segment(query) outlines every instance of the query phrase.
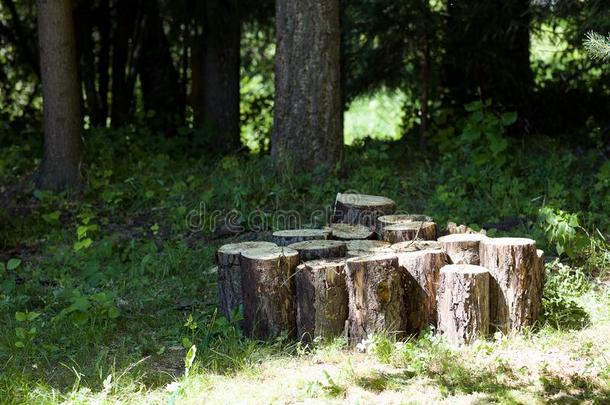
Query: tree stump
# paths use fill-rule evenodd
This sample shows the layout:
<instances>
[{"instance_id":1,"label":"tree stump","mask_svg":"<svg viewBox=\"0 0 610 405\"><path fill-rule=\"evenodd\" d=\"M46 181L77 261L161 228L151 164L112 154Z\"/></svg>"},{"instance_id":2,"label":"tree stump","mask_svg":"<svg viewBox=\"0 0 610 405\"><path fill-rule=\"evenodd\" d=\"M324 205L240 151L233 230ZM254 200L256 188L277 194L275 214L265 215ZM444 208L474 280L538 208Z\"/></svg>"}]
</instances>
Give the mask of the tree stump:
<instances>
[{"instance_id":1,"label":"tree stump","mask_svg":"<svg viewBox=\"0 0 610 405\"><path fill-rule=\"evenodd\" d=\"M454 222L448 222L447 225L446 229L443 230L442 235L442 236L459 233L459 234L464 233L470 233L475 234L477 233L485 235L487 233L485 229L481 229L480 231L476 231L467 226L462 224L458 225Z\"/></svg>"},{"instance_id":2,"label":"tree stump","mask_svg":"<svg viewBox=\"0 0 610 405\"><path fill-rule=\"evenodd\" d=\"M467 264L480 265L479 250L480 241L487 238L485 235L477 233L457 233L440 237L438 240L446 251L450 258L453 264Z\"/></svg>"},{"instance_id":3,"label":"tree stump","mask_svg":"<svg viewBox=\"0 0 610 405\"><path fill-rule=\"evenodd\" d=\"M404 269L404 280L405 302L406 309L405 318L405 327L407 332L414 335L429 326L436 326L437 311L436 300L437 295L436 293L440 269L448 264L449 260L445 251L441 249L428 249L426 250L399 252L397 254L400 267Z\"/></svg>"},{"instance_id":4,"label":"tree stump","mask_svg":"<svg viewBox=\"0 0 610 405\"><path fill-rule=\"evenodd\" d=\"M350 258L373 254L374 253L394 253L390 248L390 243L385 241L371 240L353 240L351 241L346 241L347 251L346 256Z\"/></svg>"},{"instance_id":5,"label":"tree stump","mask_svg":"<svg viewBox=\"0 0 610 405\"><path fill-rule=\"evenodd\" d=\"M405 310L403 284L403 270L399 267L397 256L392 254L376 254L357 258L351 258L346 261L346 277L349 296L348 336L351 345L355 345L372 333L402 333L404 329L404 316Z\"/></svg>"},{"instance_id":6,"label":"tree stump","mask_svg":"<svg viewBox=\"0 0 610 405\"><path fill-rule=\"evenodd\" d=\"M345 242L341 241L327 240L313 240L309 241L298 242L289 245L287 247L298 251L300 256L300 261L303 262L311 260L345 257L347 248Z\"/></svg>"},{"instance_id":7,"label":"tree stump","mask_svg":"<svg viewBox=\"0 0 610 405\"><path fill-rule=\"evenodd\" d=\"M408 222L404 223L389 225L383 227L382 239L393 244L400 242L418 239L423 240L436 240L437 234L437 225L433 222Z\"/></svg>"},{"instance_id":8,"label":"tree stump","mask_svg":"<svg viewBox=\"0 0 610 405\"><path fill-rule=\"evenodd\" d=\"M241 306L243 302L242 297L242 291L240 267L239 263L241 252L248 249L257 248L269 248L276 247L275 243L267 242L244 242L223 245L217 250L215 258L217 266L218 289L219 313L231 321L233 312Z\"/></svg>"},{"instance_id":9,"label":"tree stump","mask_svg":"<svg viewBox=\"0 0 610 405\"><path fill-rule=\"evenodd\" d=\"M273 247L264 247L245 250L241 253L240 262L242 282L244 313L243 327L246 336L264 339L268 339L279 335L282 331L286 331L292 336L296 331L296 309L294 273L299 261L299 253L291 248Z\"/></svg>"},{"instance_id":10,"label":"tree stump","mask_svg":"<svg viewBox=\"0 0 610 405\"><path fill-rule=\"evenodd\" d=\"M297 311L296 320L298 336L303 342L309 342L318 337L328 338L339 336L343 333L348 314L348 296L344 271L345 259L324 259L305 262L297 267L295 279L296 283L296 289Z\"/></svg>"},{"instance_id":11,"label":"tree stump","mask_svg":"<svg viewBox=\"0 0 610 405\"><path fill-rule=\"evenodd\" d=\"M535 241L527 238L488 238L480 242L480 264L489 270L490 276L490 312L492 329L506 333L511 330L520 330L524 327L533 325L540 315L544 272L543 260L537 251Z\"/></svg>"},{"instance_id":12,"label":"tree stump","mask_svg":"<svg viewBox=\"0 0 610 405\"><path fill-rule=\"evenodd\" d=\"M332 223L339 222L353 224L360 224L375 229L377 217L394 213L396 205L394 201L386 197L361 194L338 193L336 198Z\"/></svg>"},{"instance_id":13,"label":"tree stump","mask_svg":"<svg viewBox=\"0 0 610 405\"><path fill-rule=\"evenodd\" d=\"M442 249L442 245L438 241L420 240L413 240L409 241L405 241L390 245L390 249L396 252L410 252L424 250L438 249Z\"/></svg>"},{"instance_id":14,"label":"tree stump","mask_svg":"<svg viewBox=\"0 0 610 405\"><path fill-rule=\"evenodd\" d=\"M356 224L356 225L341 223L335 223L330 225L332 239L343 240L364 240L371 239L375 237L375 232L368 227L363 225Z\"/></svg>"},{"instance_id":15,"label":"tree stump","mask_svg":"<svg viewBox=\"0 0 610 405\"><path fill-rule=\"evenodd\" d=\"M387 215L381 216L377 218L376 231L379 238L382 238L383 234L383 230L386 226L406 223L417 222L433 222L432 218L426 215L416 214L397 214L393 215Z\"/></svg>"},{"instance_id":16,"label":"tree stump","mask_svg":"<svg viewBox=\"0 0 610 405\"><path fill-rule=\"evenodd\" d=\"M489 310L489 292L490 276L486 268L480 266L464 264L444 266L440 271L437 295L438 299L438 332L445 336L451 344L460 345L472 343L476 338L488 336L489 332L490 315Z\"/></svg>"},{"instance_id":17,"label":"tree stump","mask_svg":"<svg viewBox=\"0 0 610 405\"><path fill-rule=\"evenodd\" d=\"M324 240L329 238L330 231L326 229L294 229L290 230L285 230L277 231L273 232L272 237L272 241L279 246L287 246L294 243L311 240Z\"/></svg>"}]
</instances>

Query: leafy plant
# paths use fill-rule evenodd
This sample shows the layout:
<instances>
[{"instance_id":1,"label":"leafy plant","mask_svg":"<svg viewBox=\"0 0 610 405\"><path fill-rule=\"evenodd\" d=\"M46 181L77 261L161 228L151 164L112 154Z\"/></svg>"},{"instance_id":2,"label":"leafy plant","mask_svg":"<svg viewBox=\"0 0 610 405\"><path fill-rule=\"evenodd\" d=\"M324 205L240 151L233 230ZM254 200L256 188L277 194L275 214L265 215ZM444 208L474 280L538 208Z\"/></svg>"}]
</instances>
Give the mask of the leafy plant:
<instances>
[{"instance_id":1,"label":"leafy plant","mask_svg":"<svg viewBox=\"0 0 610 405\"><path fill-rule=\"evenodd\" d=\"M37 329L36 326L32 325L33 321L37 319L41 314L37 312L31 312L28 311L24 312L16 312L15 317L16 321L25 326L16 327L15 332L16 340L14 344L16 348L23 349L29 347L35 338L37 333Z\"/></svg>"},{"instance_id":2,"label":"leafy plant","mask_svg":"<svg viewBox=\"0 0 610 405\"><path fill-rule=\"evenodd\" d=\"M573 269L566 265L562 264L557 260L547 266L547 272L542 301L544 313L544 320L553 327L559 329L579 329L587 325L590 320L588 313L578 303L576 299L589 289L589 282L584 273L579 269Z\"/></svg>"},{"instance_id":3,"label":"leafy plant","mask_svg":"<svg viewBox=\"0 0 610 405\"><path fill-rule=\"evenodd\" d=\"M80 290L76 289L64 293L71 305L61 310L59 314L53 319L57 321L61 319L68 318L74 325L81 326L89 322L93 323L97 320L110 320L118 318L120 312L116 305L116 293L112 292L111 293L101 292L90 295L83 295ZM62 294L58 294L60 297Z\"/></svg>"},{"instance_id":4,"label":"leafy plant","mask_svg":"<svg viewBox=\"0 0 610 405\"><path fill-rule=\"evenodd\" d=\"M90 237L93 232L99 231L99 225L90 222L96 217L95 213L89 212L84 212L78 215L82 223L76 229L77 240L74 244L73 249L77 252L81 250L89 248L93 242L91 237Z\"/></svg>"},{"instance_id":5,"label":"leafy plant","mask_svg":"<svg viewBox=\"0 0 610 405\"><path fill-rule=\"evenodd\" d=\"M569 213L562 210L549 207L544 207L539 210L540 221L550 242L554 244L557 254L561 256L564 252L570 258L576 257L587 245L587 236L584 231L579 222L577 214Z\"/></svg>"}]
</instances>

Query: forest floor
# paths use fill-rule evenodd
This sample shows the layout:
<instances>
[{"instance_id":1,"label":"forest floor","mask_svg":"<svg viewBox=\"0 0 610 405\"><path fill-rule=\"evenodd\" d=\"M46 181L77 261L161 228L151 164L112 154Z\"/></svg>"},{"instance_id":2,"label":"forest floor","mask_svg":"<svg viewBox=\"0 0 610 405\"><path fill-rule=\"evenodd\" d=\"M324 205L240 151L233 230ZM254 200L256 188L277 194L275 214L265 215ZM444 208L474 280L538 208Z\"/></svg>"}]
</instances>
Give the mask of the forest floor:
<instances>
[{"instance_id":1,"label":"forest floor","mask_svg":"<svg viewBox=\"0 0 610 405\"><path fill-rule=\"evenodd\" d=\"M503 159L471 160L472 145L452 146L452 153L423 155L409 143L370 143L348 147L341 168L321 182L318 173L273 173L267 157L230 156L215 160L184 145L151 142L138 134L114 132L88 134L87 189L74 195L42 192L25 180L38 163L39 146L0 149L0 185L0 214L0 403L343 403L537 403L610 403L610 249L605 239L610 233L610 167L598 148L571 148L549 139L534 144L510 143ZM215 249L223 243L254 237L254 228L275 229L275 213L298 212L301 226L321 226L325 220L318 215L332 204L336 192L348 190L387 196L397 201L399 211L432 215L442 226L448 220L489 229L489 235L531 236L547 254L544 314L536 328L523 335L494 337L467 348L453 349L429 332L401 343L382 335L372 337L365 354L347 350L342 340L305 347L284 337L266 343L245 339L237 326L216 315L216 283L212 268ZM235 209L232 219L244 227L244 232L232 236L216 212Z\"/></svg>"}]
</instances>

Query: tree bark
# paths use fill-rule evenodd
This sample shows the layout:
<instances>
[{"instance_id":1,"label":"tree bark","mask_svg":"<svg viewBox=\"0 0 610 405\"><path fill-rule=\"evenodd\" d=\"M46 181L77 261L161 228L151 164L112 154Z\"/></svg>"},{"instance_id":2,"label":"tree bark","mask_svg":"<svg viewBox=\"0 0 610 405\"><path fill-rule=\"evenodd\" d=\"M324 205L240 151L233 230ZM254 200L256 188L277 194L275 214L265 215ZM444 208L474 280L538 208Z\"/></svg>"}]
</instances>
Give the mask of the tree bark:
<instances>
[{"instance_id":1,"label":"tree bark","mask_svg":"<svg viewBox=\"0 0 610 405\"><path fill-rule=\"evenodd\" d=\"M445 251L441 249L429 249L426 250L396 253L398 257L399 266L404 269L404 276L405 304L406 310L405 314L406 322L405 326L408 333L413 334L418 333L429 326L436 327L437 312L436 299L437 295L436 293L440 269L449 263L448 257Z\"/></svg>"},{"instance_id":2,"label":"tree bark","mask_svg":"<svg viewBox=\"0 0 610 405\"><path fill-rule=\"evenodd\" d=\"M275 91L274 116L271 153L276 163L309 170L318 169L322 166L332 170L339 159L343 141L343 124L340 82L340 0L277 0L276 5L276 29L277 43L275 59Z\"/></svg>"},{"instance_id":3,"label":"tree bark","mask_svg":"<svg viewBox=\"0 0 610 405\"><path fill-rule=\"evenodd\" d=\"M216 257L218 284L218 289L219 311L227 320L232 320L233 311L237 309L243 304L240 264L239 261L242 251L255 248L272 248L277 246L273 243L269 242L258 242L248 242L234 243L221 246L216 253Z\"/></svg>"},{"instance_id":4,"label":"tree bark","mask_svg":"<svg viewBox=\"0 0 610 405\"><path fill-rule=\"evenodd\" d=\"M45 139L44 146L44 155L38 179L39 188L61 190L67 188L77 187L81 181L80 169L82 156L82 142L81 135L82 127L80 107L80 94L78 80L74 24L72 12L72 2L68 0L38 0L38 26L43 94L44 126Z\"/></svg>"},{"instance_id":5,"label":"tree bark","mask_svg":"<svg viewBox=\"0 0 610 405\"><path fill-rule=\"evenodd\" d=\"M404 223L390 225L383 227L382 239L393 244L406 241L417 240L436 240L438 232L436 224L433 222L410 222Z\"/></svg>"},{"instance_id":6,"label":"tree bark","mask_svg":"<svg viewBox=\"0 0 610 405\"><path fill-rule=\"evenodd\" d=\"M272 237L273 242L280 246L287 246L291 244L304 241L315 240L324 240L328 238L329 233L327 230L319 229L295 229L291 230L287 230L277 231L273 232Z\"/></svg>"},{"instance_id":7,"label":"tree bark","mask_svg":"<svg viewBox=\"0 0 610 405\"><path fill-rule=\"evenodd\" d=\"M298 264L299 256L298 252L291 249L278 247L249 249L241 252L240 263L244 311L243 325L246 336L262 339L271 339L286 331L290 336L294 336L296 329L296 311L294 274Z\"/></svg>"},{"instance_id":8,"label":"tree bark","mask_svg":"<svg viewBox=\"0 0 610 405\"><path fill-rule=\"evenodd\" d=\"M378 254L359 258L354 258L346 260L346 275L349 297L348 335L350 344L355 345L365 339L369 334L380 333L396 333L401 336L405 329L404 315L405 309L403 284L404 280L403 271L399 266L397 256L392 254Z\"/></svg>"},{"instance_id":9,"label":"tree bark","mask_svg":"<svg viewBox=\"0 0 610 405\"><path fill-rule=\"evenodd\" d=\"M329 338L340 336L343 332L348 314L348 296L345 277L345 259L332 259L330 260L318 260L305 262L297 267L296 274L297 324L298 337L303 341L309 342L318 337Z\"/></svg>"},{"instance_id":10,"label":"tree bark","mask_svg":"<svg viewBox=\"0 0 610 405\"><path fill-rule=\"evenodd\" d=\"M361 194L342 193L338 193L335 202L332 222L337 223L360 224L375 229L378 217L394 213L396 206L394 201L386 197Z\"/></svg>"},{"instance_id":11,"label":"tree bark","mask_svg":"<svg viewBox=\"0 0 610 405\"><path fill-rule=\"evenodd\" d=\"M489 307L489 289L490 279L489 272L483 267L472 265L447 265L440 270L440 278L438 286L438 332L446 337L450 343L458 346L471 343L478 338L483 338L488 335L490 318Z\"/></svg>"},{"instance_id":12,"label":"tree bark","mask_svg":"<svg viewBox=\"0 0 610 405\"><path fill-rule=\"evenodd\" d=\"M506 333L512 330L520 330L535 323L540 314L544 273L543 259L537 250L535 241L527 238L490 238L480 241L480 262L482 266L488 269L491 276L490 285L490 312L492 329Z\"/></svg>"},{"instance_id":13,"label":"tree bark","mask_svg":"<svg viewBox=\"0 0 610 405\"><path fill-rule=\"evenodd\" d=\"M480 241L488 237L482 234L472 234L464 233L462 234L452 234L440 237L438 240L446 251L450 258L453 264L466 264L479 265L480 263L479 250Z\"/></svg>"},{"instance_id":14,"label":"tree bark","mask_svg":"<svg viewBox=\"0 0 610 405\"><path fill-rule=\"evenodd\" d=\"M332 240L313 240L309 241L298 242L288 245L288 248L296 250L299 252L301 262L312 260L335 258L345 257L346 251L347 250L345 242Z\"/></svg>"}]
</instances>

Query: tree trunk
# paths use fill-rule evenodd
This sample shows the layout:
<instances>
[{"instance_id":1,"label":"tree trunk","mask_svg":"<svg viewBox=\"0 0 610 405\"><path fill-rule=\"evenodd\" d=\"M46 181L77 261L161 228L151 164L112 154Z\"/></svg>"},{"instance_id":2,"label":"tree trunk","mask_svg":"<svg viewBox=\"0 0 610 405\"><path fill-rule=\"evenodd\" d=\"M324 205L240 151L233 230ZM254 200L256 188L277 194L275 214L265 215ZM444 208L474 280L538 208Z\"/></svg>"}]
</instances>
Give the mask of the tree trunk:
<instances>
[{"instance_id":1,"label":"tree trunk","mask_svg":"<svg viewBox=\"0 0 610 405\"><path fill-rule=\"evenodd\" d=\"M311 260L345 257L346 251L346 246L345 242L332 240L313 240L309 241L298 242L289 245L287 247L298 251L300 256L300 261L303 262Z\"/></svg>"},{"instance_id":2,"label":"tree trunk","mask_svg":"<svg viewBox=\"0 0 610 405\"><path fill-rule=\"evenodd\" d=\"M436 304L436 292L440 269L449 263L448 257L445 251L441 249L430 249L428 250L414 251L397 253L399 264L404 270L405 281L404 284L406 308L405 316L406 320L406 331L411 334L415 334L430 326L436 326L437 309Z\"/></svg>"},{"instance_id":3,"label":"tree trunk","mask_svg":"<svg viewBox=\"0 0 610 405\"><path fill-rule=\"evenodd\" d=\"M241 23L239 5L239 0L206 0L205 5L203 26L204 32L200 68L197 92L198 101L196 105L195 117L199 125L217 133L211 140L210 144L220 153L235 152L241 146L240 133L240 53Z\"/></svg>"},{"instance_id":4,"label":"tree trunk","mask_svg":"<svg viewBox=\"0 0 610 405\"><path fill-rule=\"evenodd\" d=\"M246 336L262 339L272 339L284 331L293 336L296 331L296 312L294 275L299 259L299 253L292 249L277 247L270 248L258 248L242 251L240 261L244 311L243 325Z\"/></svg>"},{"instance_id":5,"label":"tree trunk","mask_svg":"<svg viewBox=\"0 0 610 405\"><path fill-rule=\"evenodd\" d=\"M488 335L490 318L489 307L489 287L490 281L489 272L483 267L472 265L447 265L440 270L440 278L438 286L438 332L446 337L451 344L460 345L472 343L476 338L483 338Z\"/></svg>"},{"instance_id":6,"label":"tree trunk","mask_svg":"<svg viewBox=\"0 0 610 405\"><path fill-rule=\"evenodd\" d=\"M78 186L81 181L80 169L82 154L80 95L78 81L74 23L72 12L72 2L68 0L38 0L38 26L43 94L44 126L45 139L44 146L44 155L38 180L39 187L47 189L59 190Z\"/></svg>"},{"instance_id":7,"label":"tree trunk","mask_svg":"<svg viewBox=\"0 0 610 405\"><path fill-rule=\"evenodd\" d=\"M437 250L443 248L440 242L436 241L420 240L411 240L390 245L390 249L397 253L406 252L412 252L424 250Z\"/></svg>"},{"instance_id":8,"label":"tree trunk","mask_svg":"<svg viewBox=\"0 0 610 405\"><path fill-rule=\"evenodd\" d=\"M313 170L322 166L332 170L338 161L343 141L343 124L340 82L340 13L339 0L277 0L276 5L276 27L277 43L275 59L275 91L274 116L271 153L276 163L293 165L301 169Z\"/></svg>"},{"instance_id":9,"label":"tree trunk","mask_svg":"<svg viewBox=\"0 0 610 405\"><path fill-rule=\"evenodd\" d=\"M377 218L376 227L376 231L380 239L383 234L383 229L387 226L391 225L407 223L416 222L433 222L432 218L426 215L416 214L398 214L394 215L384 215Z\"/></svg>"},{"instance_id":10,"label":"tree trunk","mask_svg":"<svg viewBox=\"0 0 610 405\"><path fill-rule=\"evenodd\" d=\"M386 197L361 194L338 193L335 202L332 222L337 223L360 224L375 229L378 217L394 213L396 205L394 201Z\"/></svg>"},{"instance_id":11,"label":"tree trunk","mask_svg":"<svg viewBox=\"0 0 610 405\"><path fill-rule=\"evenodd\" d=\"M479 265L480 263L479 250L480 241L488 237L482 234L472 234L464 233L462 234L452 234L440 237L438 240L446 251L450 258L453 264L466 264Z\"/></svg>"},{"instance_id":12,"label":"tree trunk","mask_svg":"<svg viewBox=\"0 0 610 405\"><path fill-rule=\"evenodd\" d=\"M373 333L395 333L402 334L405 329L404 319L405 309L403 284L404 280L403 271L399 266L397 256L392 254L377 254L360 258L354 258L346 260L346 275L349 297L349 325L348 332L350 344L355 345Z\"/></svg>"},{"instance_id":13,"label":"tree trunk","mask_svg":"<svg viewBox=\"0 0 610 405\"><path fill-rule=\"evenodd\" d=\"M291 244L304 241L315 240L324 240L328 238L329 233L327 230L319 229L295 229L291 230L287 230L277 231L273 232L272 237L273 242L280 246L287 246Z\"/></svg>"},{"instance_id":14,"label":"tree trunk","mask_svg":"<svg viewBox=\"0 0 610 405\"><path fill-rule=\"evenodd\" d=\"M356 224L356 225L340 223L330 224L331 234L331 238L339 240L360 240L373 239L375 236L375 232L370 229L370 228L363 225Z\"/></svg>"},{"instance_id":15,"label":"tree trunk","mask_svg":"<svg viewBox=\"0 0 610 405\"><path fill-rule=\"evenodd\" d=\"M543 260L537 251L535 240L523 238L489 238L480 241L480 262L482 266L488 269L491 276L490 285L490 307L491 325L493 329L506 333L512 330L520 330L535 323L540 314L544 272Z\"/></svg>"},{"instance_id":16,"label":"tree trunk","mask_svg":"<svg viewBox=\"0 0 610 405\"><path fill-rule=\"evenodd\" d=\"M347 249L346 256L351 258L356 257L369 255L377 253L391 253L395 252L391 248L389 243L384 241L372 240L352 240L350 241L346 241L346 245Z\"/></svg>"},{"instance_id":17,"label":"tree trunk","mask_svg":"<svg viewBox=\"0 0 610 405\"><path fill-rule=\"evenodd\" d=\"M438 232L436 224L433 222L410 222L404 223L390 225L383 227L382 239L393 244L405 241L418 240L436 240Z\"/></svg>"},{"instance_id":18,"label":"tree trunk","mask_svg":"<svg viewBox=\"0 0 610 405\"><path fill-rule=\"evenodd\" d=\"M269 242L242 242L224 245L219 248L216 254L218 285L219 312L228 320L232 319L233 312L243 304L240 265L239 260L242 251L255 248L272 248L277 246L273 243Z\"/></svg>"},{"instance_id":19,"label":"tree trunk","mask_svg":"<svg viewBox=\"0 0 610 405\"><path fill-rule=\"evenodd\" d=\"M344 259L334 259L330 260L318 260L305 262L297 267L296 274L297 324L298 337L303 341L309 342L317 337L328 338L339 336L343 333L348 314L348 297L344 271L345 263Z\"/></svg>"}]
</instances>

